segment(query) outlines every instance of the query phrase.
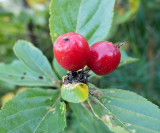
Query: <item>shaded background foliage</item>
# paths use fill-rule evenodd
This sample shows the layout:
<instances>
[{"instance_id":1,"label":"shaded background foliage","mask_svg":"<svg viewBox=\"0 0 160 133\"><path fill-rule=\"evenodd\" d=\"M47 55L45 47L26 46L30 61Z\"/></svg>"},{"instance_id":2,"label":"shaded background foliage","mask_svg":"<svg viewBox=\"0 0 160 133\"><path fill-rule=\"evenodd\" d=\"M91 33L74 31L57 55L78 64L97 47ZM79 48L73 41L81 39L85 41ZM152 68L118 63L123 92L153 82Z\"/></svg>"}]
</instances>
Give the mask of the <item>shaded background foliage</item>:
<instances>
[{"instance_id":1,"label":"shaded background foliage","mask_svg":"<svg viewBox=\"0 0 160 133\"><path fill-rule=\"evenodd\" d=\"M160 45L158 45L160 42L159 34L160 36L160 27L159 23L160 17L160 0L117 0L115 8L115 12L114 19L110 32L109 37L106 39L115 43L119 41L126 42L126 46L122 48L125 49L130 56L139 58L139 61L122 67L118 69L112 73L103 77L94 77L90 81L101 88L111 87L114 88L121 88L134 91L145 97L160 106L160 71L159 67L160 63ZM8 63L12 60L16 58L13 53L12 48L14 44L18 39L22 39L30 41L36 46L40 48L50 61L51 62L53 58L52 46L51 39L49 33L48 19L49 17L49 0L0 0L0 62L4 62ZM0 97L1 97L11 91L14 95L17 91L18 87L5 83L0 82Z\"/></svg>"}]
</instances>

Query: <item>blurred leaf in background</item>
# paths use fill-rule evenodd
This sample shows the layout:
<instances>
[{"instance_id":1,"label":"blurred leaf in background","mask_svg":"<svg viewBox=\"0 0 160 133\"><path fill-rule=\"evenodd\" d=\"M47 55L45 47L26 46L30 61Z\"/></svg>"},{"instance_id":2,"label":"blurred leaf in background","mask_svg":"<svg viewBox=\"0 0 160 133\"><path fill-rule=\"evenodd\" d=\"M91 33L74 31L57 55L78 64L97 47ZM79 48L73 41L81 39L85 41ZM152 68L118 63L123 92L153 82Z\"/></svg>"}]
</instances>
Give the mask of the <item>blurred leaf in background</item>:
<instances>
[{"instance_id":1,"label":"blurred leaf in background","mask_svg":"<svg viewBox=\"0 0 160 133\"><path fill-rule=\"evenodd\" d=\"M115 12L114 23L117 24L125 23L125 22L133 20L136 16L136 14L139 8L140 2L142 0L117 0L117 2L115 6Z\"/></svg>"},{"instance_id":2,"label":"blurred leaf in background","mask_svg":"<svg viewBox=\"0 0 160 133\"><path fill-rule=\"evenodd\" d=\"M45 1L37 1L31 2L33 1L19 0L8 0L1 0L0 3L0 30L1 28L0 35L0 61L6 62L10 62L15 57L13 54L12 49L13 45L18 39L22 39L30 41L38 47L52 60L53 52L49 50L52 46L51 40L49 34L48 20L49 18L49 0Z\"/></svg>"}]
</instances>

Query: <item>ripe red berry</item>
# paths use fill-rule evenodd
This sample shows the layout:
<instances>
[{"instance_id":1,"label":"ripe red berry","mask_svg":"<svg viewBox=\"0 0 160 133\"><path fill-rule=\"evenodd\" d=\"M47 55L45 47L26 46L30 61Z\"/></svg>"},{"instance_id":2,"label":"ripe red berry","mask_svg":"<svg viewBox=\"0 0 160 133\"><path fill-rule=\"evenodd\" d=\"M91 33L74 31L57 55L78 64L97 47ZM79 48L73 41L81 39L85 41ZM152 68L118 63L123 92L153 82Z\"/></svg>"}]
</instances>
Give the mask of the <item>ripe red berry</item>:
<instances>
[{"instance_id":1,"label":"ripe red berry","mask_svg":"<svg viewBox=\"0 0 160 133\"><path fill-rule=\"evenodd\" d=\"M55 57L58 63L65 69L71 71L75 71L80 69L84 67L87 63L89 59L90 49L88 43L85 38L81 35L76 33L71 32L62 35L58 37L54 44L53 49Z\"/></svg>"},{"instance_id":2,"label":"ripe red berry","mask_svg":"<svg viewBox=\"0 0 160 133\"><path fill-rule=\"evenodd\" d=\"M90 58L88 63L88 67L95 73L98 75L105 75L110 73L114 71L118 66L120 62L121 56L121 54L119 48L115 46L112 42L105 41L102 41L98 42L94 44L90 47Z\"/></svg>"}]
</instances>

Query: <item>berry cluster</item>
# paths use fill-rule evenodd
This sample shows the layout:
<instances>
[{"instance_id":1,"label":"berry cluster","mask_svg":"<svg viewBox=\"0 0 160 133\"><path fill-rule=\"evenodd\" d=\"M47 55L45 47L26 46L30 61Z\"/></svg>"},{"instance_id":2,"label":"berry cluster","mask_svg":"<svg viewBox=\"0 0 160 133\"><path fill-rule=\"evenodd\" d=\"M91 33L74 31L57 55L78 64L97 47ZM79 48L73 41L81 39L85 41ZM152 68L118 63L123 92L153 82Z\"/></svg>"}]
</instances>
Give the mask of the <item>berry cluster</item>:
<instances>
[{"instance_id":1,"label":"berry cluster","mask_svg":"<svg viewBox=\"0 0 160 133\"><path fill-rule=\"evenodd\" d=\"M54 44L53 49L55 57L60 65L65 69L70 71L72 72L67 75L65 83L66 82L71 83L73 79L76 80L86 83L84 82L88 82L83 79L87 77L84 71L76 71L80 69L81 69L87 65L92 71L98 75L105 75L110 73L114 71L118 66L120 62L121 56L121 54L119 48L122 44L116 46L111 42L105 41L101 41L94 44L90 47L86 39L81 35L77 33L70 32L62 35L58 37Z\"/></svg>"}]
</instances>

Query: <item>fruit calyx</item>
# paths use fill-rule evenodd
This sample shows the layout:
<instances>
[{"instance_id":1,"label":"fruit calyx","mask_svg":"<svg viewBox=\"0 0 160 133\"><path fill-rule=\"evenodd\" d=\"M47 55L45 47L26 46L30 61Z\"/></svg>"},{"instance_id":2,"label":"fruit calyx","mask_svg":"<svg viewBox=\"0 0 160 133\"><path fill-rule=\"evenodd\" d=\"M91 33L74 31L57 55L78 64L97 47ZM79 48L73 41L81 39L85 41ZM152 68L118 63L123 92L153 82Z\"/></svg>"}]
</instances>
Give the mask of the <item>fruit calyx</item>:
<instances>
[{"instance_id":1,"label":"fruit calyx","mask_svg":"<svg viewBox=\"0 0 160 133\"><path fill-rule=\"evenodd\" d=\"M69 40L68 36L64 36L66 37L63 37L64 42L68 42Z\"/></svg>"},{"instance_id":2,"label":"fruit calyx","mask_svg":"<svg viewBox=\"0 0 160 133\"><path fill-rule=\"evenodd\" d=\"M63 80L63 84L67 84L72 83L70 84L75 83L83 83L88 84L88 77L91 76L87 73L89 72L85 72L83 69L79 71L72 71L65 76Z\"/></svg>"},{"instance_id":3,"label":"fruit calyx","mask_svg":"<svg viewBox=\"0 0 160 133\"><path fill-rule=\"evenodd\" d=\"M125 45L125 42L121 43L118 43L116 46L117 50L118 49L122 46Z\"/></svg>"}]
</instances>

